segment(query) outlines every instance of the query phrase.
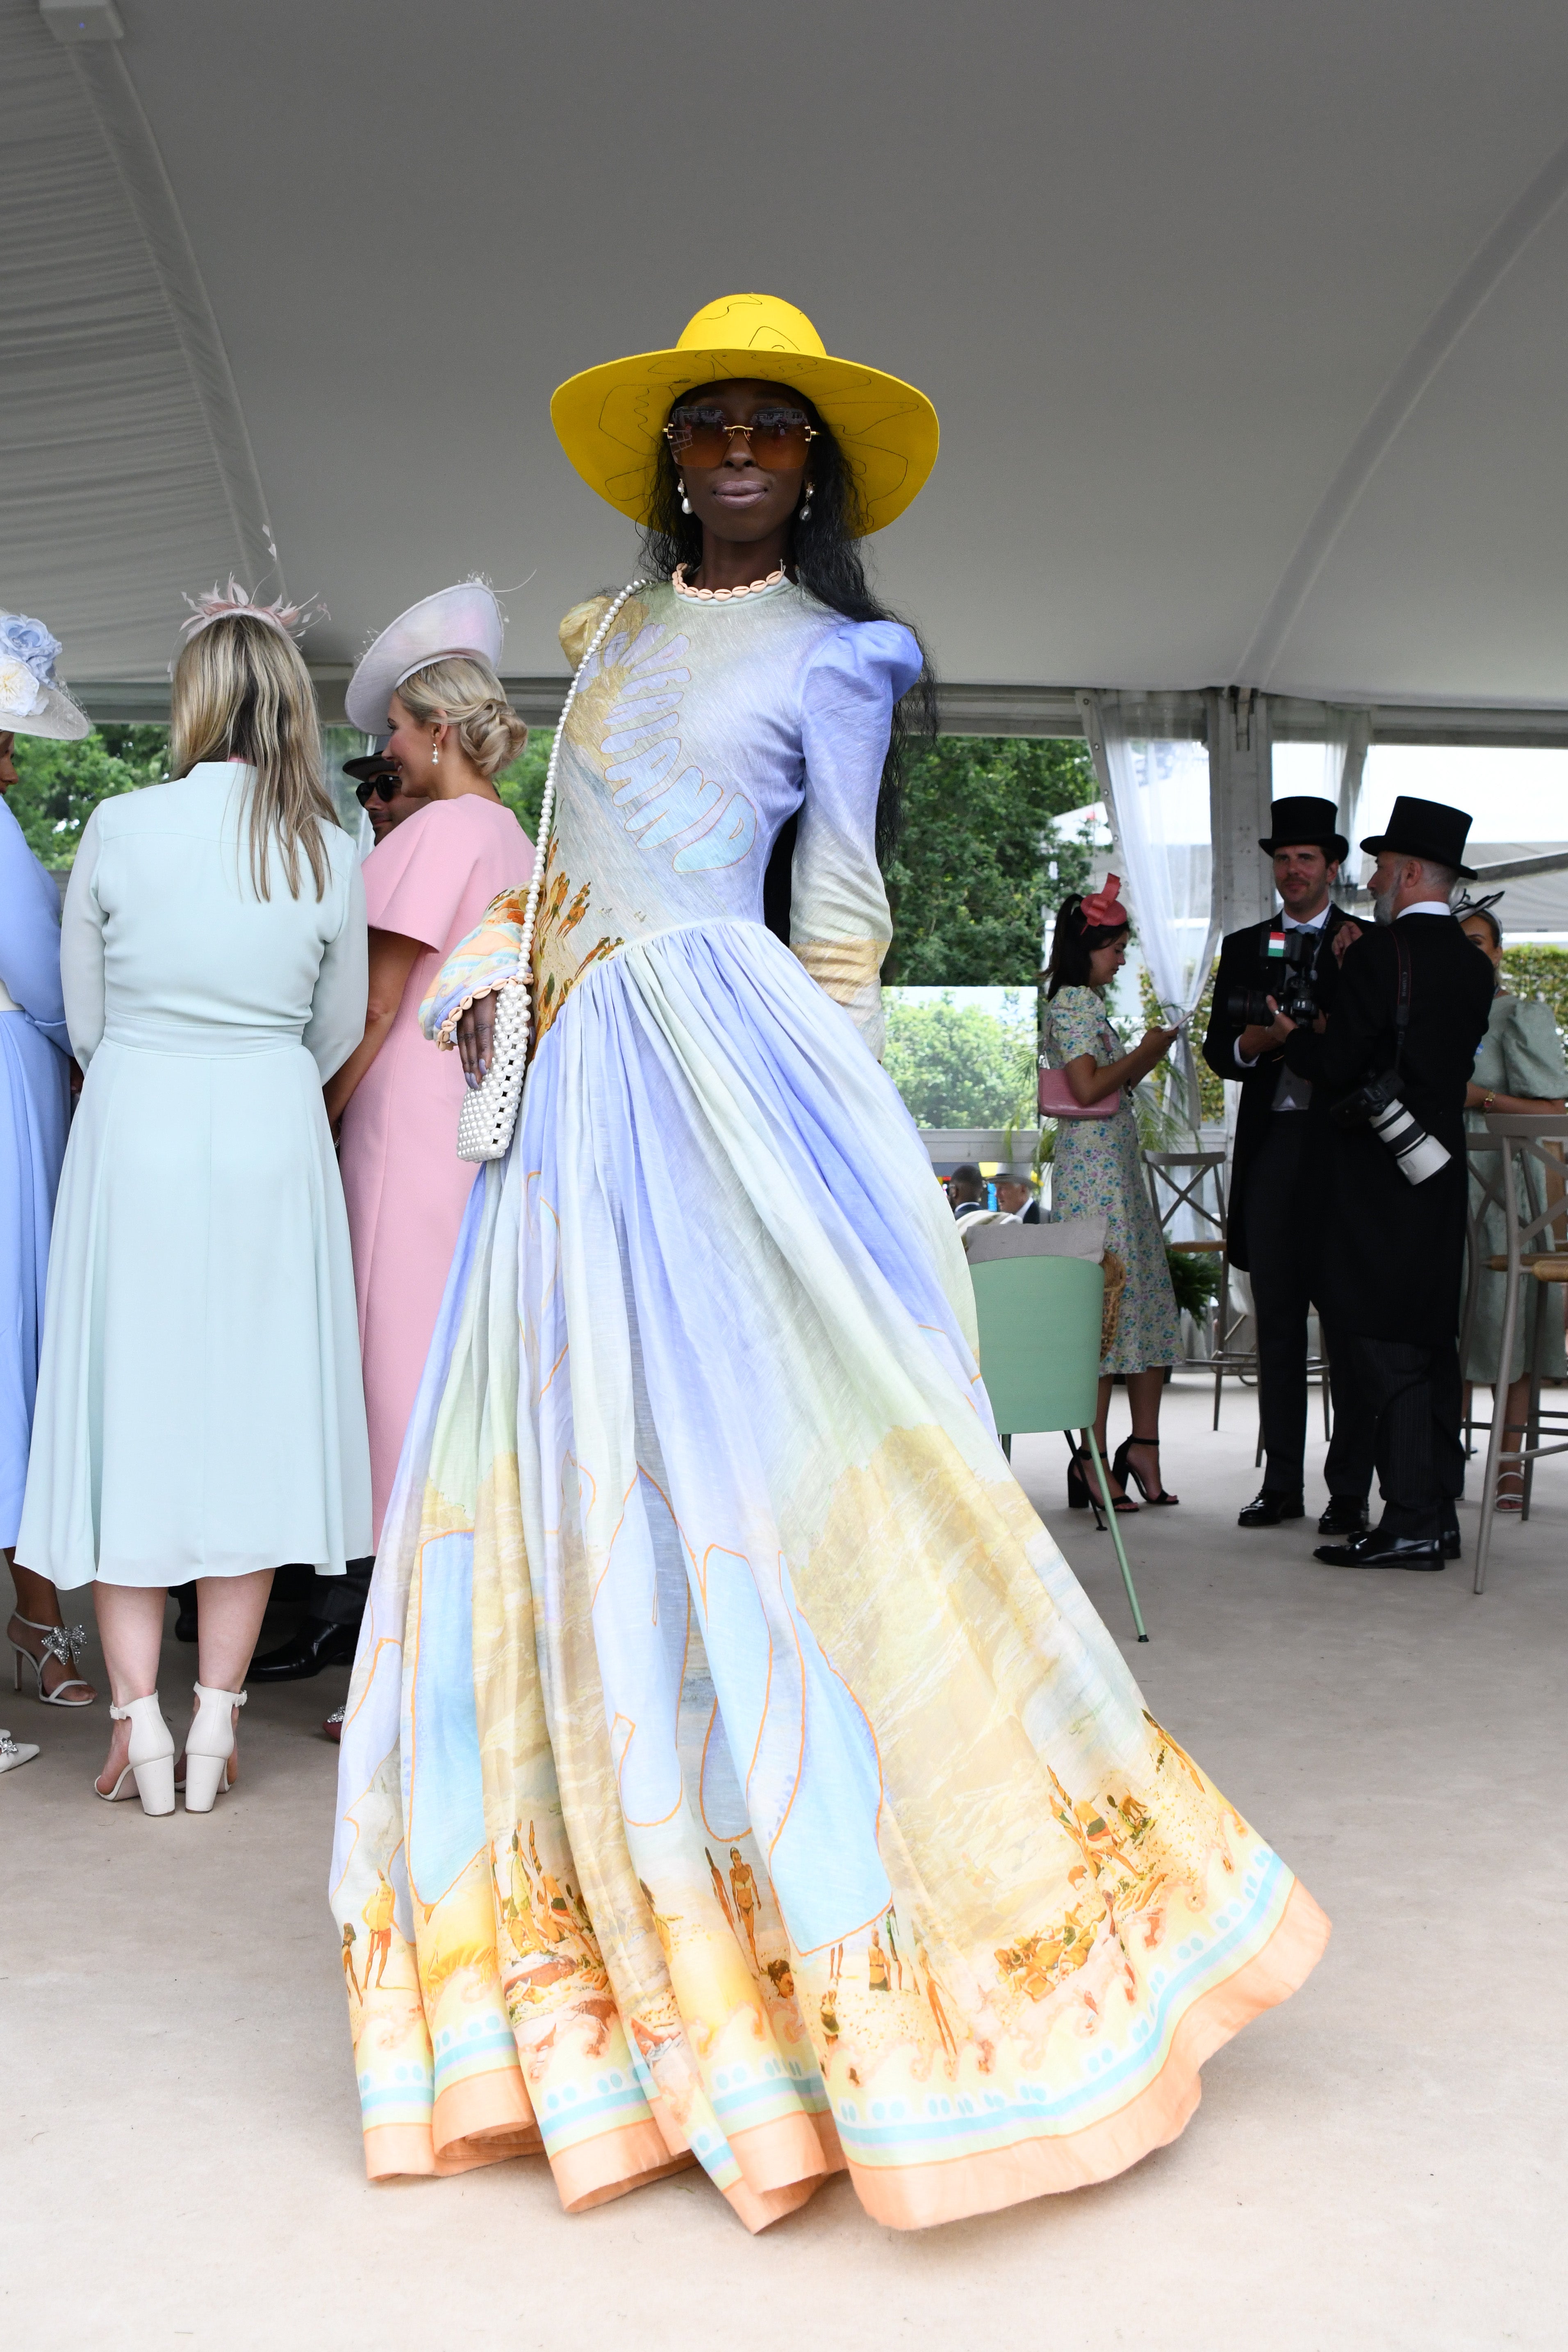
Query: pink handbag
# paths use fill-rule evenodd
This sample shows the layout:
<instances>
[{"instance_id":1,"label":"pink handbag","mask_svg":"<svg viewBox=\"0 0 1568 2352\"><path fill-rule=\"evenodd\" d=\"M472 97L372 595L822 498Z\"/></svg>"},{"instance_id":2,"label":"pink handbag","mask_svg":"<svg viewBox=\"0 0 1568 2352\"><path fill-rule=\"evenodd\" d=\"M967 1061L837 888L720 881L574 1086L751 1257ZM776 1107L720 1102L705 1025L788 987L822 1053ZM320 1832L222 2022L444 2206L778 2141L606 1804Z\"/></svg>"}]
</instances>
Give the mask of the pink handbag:
<instances>
[{"instance_id":1,"label":"pink handbag","mask_svg":"<svg viewBox=\"0 0 1568 2352\"><path fill-rule=\"evenodd\" d=\"M1059 1119L1105 1118L1114 1115L1121 1109L1121 1095L1120 1088L1092 1105L1081 1105L1072 1092L1065 1070L1047 1067L1042 1063L1038 1068L1037 1108L1042 1115Z\"/></svg>"}]
</instances>

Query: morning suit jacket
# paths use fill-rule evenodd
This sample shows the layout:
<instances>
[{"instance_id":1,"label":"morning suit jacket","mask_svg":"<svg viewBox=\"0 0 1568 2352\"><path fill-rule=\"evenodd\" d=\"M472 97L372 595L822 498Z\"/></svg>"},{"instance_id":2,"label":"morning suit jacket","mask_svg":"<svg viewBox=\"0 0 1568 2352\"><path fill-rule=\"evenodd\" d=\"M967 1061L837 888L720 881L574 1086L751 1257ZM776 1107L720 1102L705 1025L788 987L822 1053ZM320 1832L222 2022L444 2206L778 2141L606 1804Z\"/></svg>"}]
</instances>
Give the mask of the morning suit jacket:
<instances>
[{"instance_id":1,"label":"morning suit jacket","mask_svg":"<svg viewBox=\"0 0 1568 2352\"><path fill-rule=\"evenodd\" d=\"M1368 928L1346 951L1323 1034L1299 1029L1286 1045L1286 1062L1314 1083L1314 1107L1324 1110L1394 1064L1399 950L1408 956L1411 977L1410 1016L1400 1058L1397 1093L1410 1112L1451 1155L1448 1164L1419 1185L1411 1184L1369 1124L1342 1129L1329 1115L1312 1119L1310 1174L1319 1202L1317 1297L1347 1334L1433 1347L1454 1341L1459 1319L1468 1184L1463 1104L1476 1054L1487 1028L1495 982L1492 966L1449 915L1410 913L1389 926Z\"/></svg>"},{"instance_id":2,"label":"morning suit jacket","mask_svg":"<svg viewBox=\"0 0 1568 2352\"><path fill-rule=\"evenodd\" d=\"M1224 1008L1230 989L1262 989L1278 996L1279 985L1268 986L1264 960L1268 935L1283 919L1275 917L1226 936L1223 942L1211 1003L1211 1015L1202 1051L1209 1068L1222 1079L1241 1082L1229 1191L1227 1227L1230 1262L1246 1271L1250 1266L1246 1237L1246 1184L1248 1169L1268 1133L1277 1087L1285 1057L1284 1049L1269 1052L1249 1069L1238 1064L1234 1051L1242 1024L1228 1020ZM1328 941L1350 918L1334 903L1321 930L1314 975L1317 1000L1326 1011L1334 1000L1339 969Z\"/></svg>"}]
</instances>

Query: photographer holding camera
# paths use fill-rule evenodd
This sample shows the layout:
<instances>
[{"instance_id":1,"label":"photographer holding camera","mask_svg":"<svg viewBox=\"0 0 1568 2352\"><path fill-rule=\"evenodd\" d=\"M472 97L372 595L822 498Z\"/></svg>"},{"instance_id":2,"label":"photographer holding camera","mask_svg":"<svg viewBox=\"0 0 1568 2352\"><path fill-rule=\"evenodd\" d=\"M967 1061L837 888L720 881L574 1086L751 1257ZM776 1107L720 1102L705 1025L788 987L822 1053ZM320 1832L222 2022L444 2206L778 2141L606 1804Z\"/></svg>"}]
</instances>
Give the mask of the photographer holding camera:
<instances>
[{"instance_id":1,"label":"photographer holding camera","mask_svg":"<svg viewBox=\"0 0 1568 2352\"><path fill-rule=\"evenodd\" d=\"M1371 1415L1354 1390L1354 1351L1348 1341L1337 1347L1314 1280L1316 1205L1309 1171L1309 1129L1314 1112L1312 1083L1288 1066L1285 1048L1299 1025L1310 1030L1332 1003L1340 976L1334 939L1357 928L1330 897L1349 845L1337 831L1336 807L1328 800L1300 794L1273 803L1270 833L1258 845L1271 857L1281 914L1225 938L1203 1055L1215 1074L1241 1085L1229 1198L1229 1261L1249 1275L1255 1308L1264 1457L1263 1489L1238 1515L1244 1528L1266 1528L1304 1516L1303 1465L1307 1417L1308 1314L1315 1299L1326 1329L1335 1421L1326 1467L1330 1501L1318 1525L1321 1533L1353 1535L1363 1529L1372 1473Z\"/></svg>"},{"instance_id":2,"label":"photographer holding camera","mask_svg":"<svg viewBox=\"0 0 1568 2352\"><path fill-rule=\"evenodd\" d=\"M1466 1230L1467 1173L1464 1114L1468 1080L1491 1008L1493 972L1456 921L1449 906L1456 880L1475 878L1462 862L1470 818L1445 804L1400 796L1384 834L1361 844L1377 861L1369 881L1378 926L1342 947L1340 982L1323 1032L1296 1027L1285 1048L1286 1067L1309 1078L1328 1105L1328 1118L1314 1120L1311 1179L1321 1196L1315 1293L1329 1309L1333 1345L1348 1346L1374 1423L1373 1448L1384 1512L1377 1528L1315 1552L1330 1565L1437 1570L1458 1550L1455 1506L1462 1486L1461 1393L1457 1343Z\"/></svg>"}]
</instances>

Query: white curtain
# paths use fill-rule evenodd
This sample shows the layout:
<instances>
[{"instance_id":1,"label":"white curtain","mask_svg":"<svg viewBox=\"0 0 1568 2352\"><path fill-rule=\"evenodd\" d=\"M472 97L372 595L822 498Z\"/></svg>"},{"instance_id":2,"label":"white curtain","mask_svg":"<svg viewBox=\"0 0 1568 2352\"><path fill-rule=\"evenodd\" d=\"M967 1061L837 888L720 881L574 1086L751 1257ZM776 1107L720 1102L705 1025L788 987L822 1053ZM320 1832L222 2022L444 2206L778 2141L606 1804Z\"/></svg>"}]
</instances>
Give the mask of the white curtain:
<instances>
[{"instance_id":1,"label":"white curtain","mask_svg":"<svg viewBox=\"0 0 1568 2352\"><path fill-rule=\"evenodd\" d=\"M1212 858L1206 747L1174 730L1174 712L1169 697L1106 692L1079 697L1086 730L1111 817L1122 880L1138 944L1168 1020L1192 1014L1205 988L1218 942L1212 908ZM1195 1131L1201 1122L1195 1058L1185 1033L1177 1060L1185 1080L1189 1120Z\"/></svg>"},{"instance_id":2,"label":"white curtain","mask_svg":"<svg viewBox=\"0 0 1568 2352\"><path fill-rule=\"evenodd\" d=\"M1325 796L1334 800L1339 813L1339 830L1351 844L1338 895L1349 900L1365 861L1359 848L1365 760L1370 740L1370 713L1364 709L1330 709L1329 739L1325 743Z\"/></svg>"}]
</instances>

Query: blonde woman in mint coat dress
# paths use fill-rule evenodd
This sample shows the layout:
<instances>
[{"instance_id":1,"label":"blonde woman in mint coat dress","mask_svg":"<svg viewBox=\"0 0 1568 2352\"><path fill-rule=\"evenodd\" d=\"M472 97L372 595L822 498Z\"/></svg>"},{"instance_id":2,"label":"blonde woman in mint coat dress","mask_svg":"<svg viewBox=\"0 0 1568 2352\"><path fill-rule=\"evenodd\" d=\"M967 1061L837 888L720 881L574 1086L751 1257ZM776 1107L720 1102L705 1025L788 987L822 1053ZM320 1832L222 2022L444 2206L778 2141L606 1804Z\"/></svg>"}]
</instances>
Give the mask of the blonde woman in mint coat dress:
<instances>
[{"instance_id":1,"label":"blonde woman in mint coat dress","mask_svg":"<svg viewBox=\"0 0 1568 2352\"><path fill-rule=\"evenodd\" d=\"M369 1468L347 1216L321 1089L363 1033L367 940L358 857L323 792L310 679L279 614L224 607L202 613L174 670L171 751L177 780L101 803L85 827L63 911L62 974L67 1027L87 1076L58 1192L34 1437L17 1550L25 1564L68 1588L91 1581L117 1718L99 1795L139 1793L146 1811L174 1810L176 1759L155 1690L167 1587L195 1578L199 1617L198 1708L185 1742L186 1809L206 1811L229 1780L243 1685L276 1565L304 1560L332 1575L370 1548Z\"/></svg>"}]
</instances>

